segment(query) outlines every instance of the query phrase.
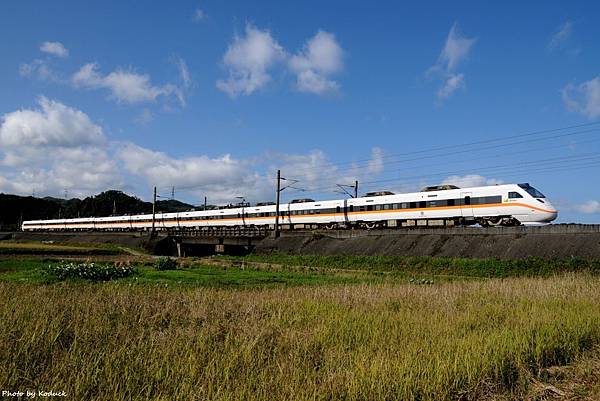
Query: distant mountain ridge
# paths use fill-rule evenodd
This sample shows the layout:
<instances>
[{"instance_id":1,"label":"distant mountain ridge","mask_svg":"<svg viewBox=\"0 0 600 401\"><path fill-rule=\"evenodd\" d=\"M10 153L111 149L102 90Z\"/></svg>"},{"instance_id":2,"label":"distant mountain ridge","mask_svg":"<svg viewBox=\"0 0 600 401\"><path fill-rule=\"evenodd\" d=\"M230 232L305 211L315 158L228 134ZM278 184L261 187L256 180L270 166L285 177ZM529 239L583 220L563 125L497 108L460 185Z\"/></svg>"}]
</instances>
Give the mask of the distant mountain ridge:
<instances>
[{"instance_id":1,"label":"distant mountain ridge","mask_svg":"<svg viewBox=\"0 0 600 401\"><path fill-rule=\"evenodd\" d=\"M15 230L23 220L48 219L87 217L104 217L114 215L152 213L152 203L143 201L136 197L128 195L120 191L110 190L81 200L77 198L69 199L63 199L51 197L38 198L31 196L22 196L0 193L0 230ZM176 200L158 200L156 210L158 212L178 212L196 210L195 206Z\"/></svg>"}]
</instances>

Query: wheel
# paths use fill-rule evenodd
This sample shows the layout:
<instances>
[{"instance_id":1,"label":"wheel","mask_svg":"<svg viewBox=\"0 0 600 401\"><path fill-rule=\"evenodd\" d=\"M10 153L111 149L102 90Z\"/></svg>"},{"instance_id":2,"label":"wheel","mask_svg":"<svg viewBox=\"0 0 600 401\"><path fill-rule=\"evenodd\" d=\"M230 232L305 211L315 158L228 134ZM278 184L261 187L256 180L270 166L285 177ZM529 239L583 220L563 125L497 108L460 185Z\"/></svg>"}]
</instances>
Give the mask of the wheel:
<instances>
[{"instance_id":1,"label":"wheel","mask_svg":"<svg viewBox=\"0 0 600 401\"><path fill-rule=\"evenodd\" d=\"M482 227L486 227L497 226L502 225L505 221L505 219L498 217L488 217L486 218L482 218L480 222L479 222Z\"/></svg>"},{"instance_id":2,"label":"wheel","mask_svg":"<svg viewBox=\"0 0 600 401\"><path fill-rule=\"evenodd\" d=\"M522 224L518 221L518 220L513 217L508 217L501 219L500 225L508 227L518 226Z\"/></svg>"}]
</instances>

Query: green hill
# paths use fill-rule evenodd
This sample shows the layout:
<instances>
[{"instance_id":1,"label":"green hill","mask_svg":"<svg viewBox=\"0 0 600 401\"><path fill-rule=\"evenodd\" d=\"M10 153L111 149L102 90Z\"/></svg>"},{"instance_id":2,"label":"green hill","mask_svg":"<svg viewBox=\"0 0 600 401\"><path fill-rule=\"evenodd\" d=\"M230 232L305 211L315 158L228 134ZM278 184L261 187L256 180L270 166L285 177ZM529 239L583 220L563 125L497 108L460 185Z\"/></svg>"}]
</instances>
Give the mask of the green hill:
<instances>
[{"instance_id":1,"label":"green hill","mask_svg":"<svg viewBox=\"0 0 600 401\"><path fill-rule=\"evenodd\" d=\"M120 191L111 190L83 199L62 199L50 197L40 198L7 194L0 194L0 230L15 230L23 220L47 219L86 217L102 217L114 215L152 213L152 203L143 201L138 198L126 194ZM195 206L174 200L157 201L157 212L177 212L193 210Z\"/></svg>"}]
</instances>

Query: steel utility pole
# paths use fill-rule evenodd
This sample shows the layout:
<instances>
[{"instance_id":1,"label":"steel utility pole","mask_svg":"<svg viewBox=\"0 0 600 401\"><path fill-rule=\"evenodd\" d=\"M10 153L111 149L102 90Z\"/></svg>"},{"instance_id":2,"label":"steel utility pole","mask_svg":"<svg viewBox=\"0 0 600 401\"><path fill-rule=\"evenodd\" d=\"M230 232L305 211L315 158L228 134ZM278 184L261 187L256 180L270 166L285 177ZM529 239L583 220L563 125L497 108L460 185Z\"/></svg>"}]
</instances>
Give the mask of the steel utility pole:
<instances>
[{"instance_id":1,"label":"steel utility pole","mask_svg":"<svg viewBox=\"0 0 600 401\"><path fill-rule=\"evenodd\" d=\"M277 171L277 180L276 201L276 205L275 226L275 238L279 237L279 214L280 200L280 196L281 188L280 190L281 173L279 169Z\"/></svg>"},{"instance_id":2,"label":"steel utility pole","mask_svg":"<svg viewBox=\"0 0 600 401\"><path fill-rule=\"evenodd\" d=\"M207 198L205 195L204 200L204 210L208 209L207 208Z\"/></svg>"},{"instance_id":3,"label":"steel utility pole","mask_svg":"<svg viewBox=\"0 0 600 401\"><path fill-rule=\"evenodd\" d=\"M154 236L155 230L155 222L156 204L157 194L157 190L156 186L154 187L153 196L152 216L152 223L151 236Z\"/></svg>"},{"instance_id":4,"label":"steel utility pole","mask_svg":"<svg viewBox=\"0 0 600 401\"><path fill-rule=\"evenodd\" d=\"M341 190L342 191L336 191L334 192L344 193L353 198L357 198L358 196L358 180L355 180L355 181L354 185L336 184ZM353 195L346 190L346 188L350 188L354 189L354 195Z\"/></svg>"},{"instance_id":5,"label":"steel utility pole","mask_svg":"<svg viewBox=\"0 0 600 401\"><path fill-rule=\"evenodd\" d=\"M279 226L279 221L280 199L280 193L287 188L292 188L301 191L305 191L304 189L295 187L293 185L299 182L298 180L288 179L281 177L281 171L277 169L277 182L276 199L275 232L274 230L275 237L279 237L280 233ZM281 183L282 179L288 182L288 184L282 188Z\"/></svg>"}]
</instances>

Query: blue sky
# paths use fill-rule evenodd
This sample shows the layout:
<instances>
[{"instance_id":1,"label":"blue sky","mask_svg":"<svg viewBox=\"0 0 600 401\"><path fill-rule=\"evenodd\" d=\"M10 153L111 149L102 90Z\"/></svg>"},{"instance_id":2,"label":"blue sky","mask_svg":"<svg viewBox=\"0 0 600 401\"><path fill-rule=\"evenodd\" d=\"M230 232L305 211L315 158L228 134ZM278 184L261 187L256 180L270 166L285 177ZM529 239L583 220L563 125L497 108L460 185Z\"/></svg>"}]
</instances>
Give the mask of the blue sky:
<instances>
[{"instance_id":1,"label":"blue sky","mask_svg":"<svg viewBox=\"0 0 600 401\"><path fill-rule=\"evenodd\" d=\"M58 196L83 196L114 188L148 199L155 184L166 197L174 186L177 198L199 204L205 195L214 203L233 202L238 195L254 201L274 198L274 173L278 167L304 191L285 190L283 200L296 197L336 198L335 183L348 184L358 178L362 190L414 191L424 185L452 182L462 186L512 182L531 182L559 206L561 222L598 222L600 215L600 190L595 186L600 166L600 73L600 27L595 21L599 6L592 2L505 2L494 4L479 2L378 2L376 6L363 2L220 2L210 0L169 3L5 1L0 6L0 192ZM578 126L586 126L517 137L539 131Z\"/></svg>"}]
</instances>

